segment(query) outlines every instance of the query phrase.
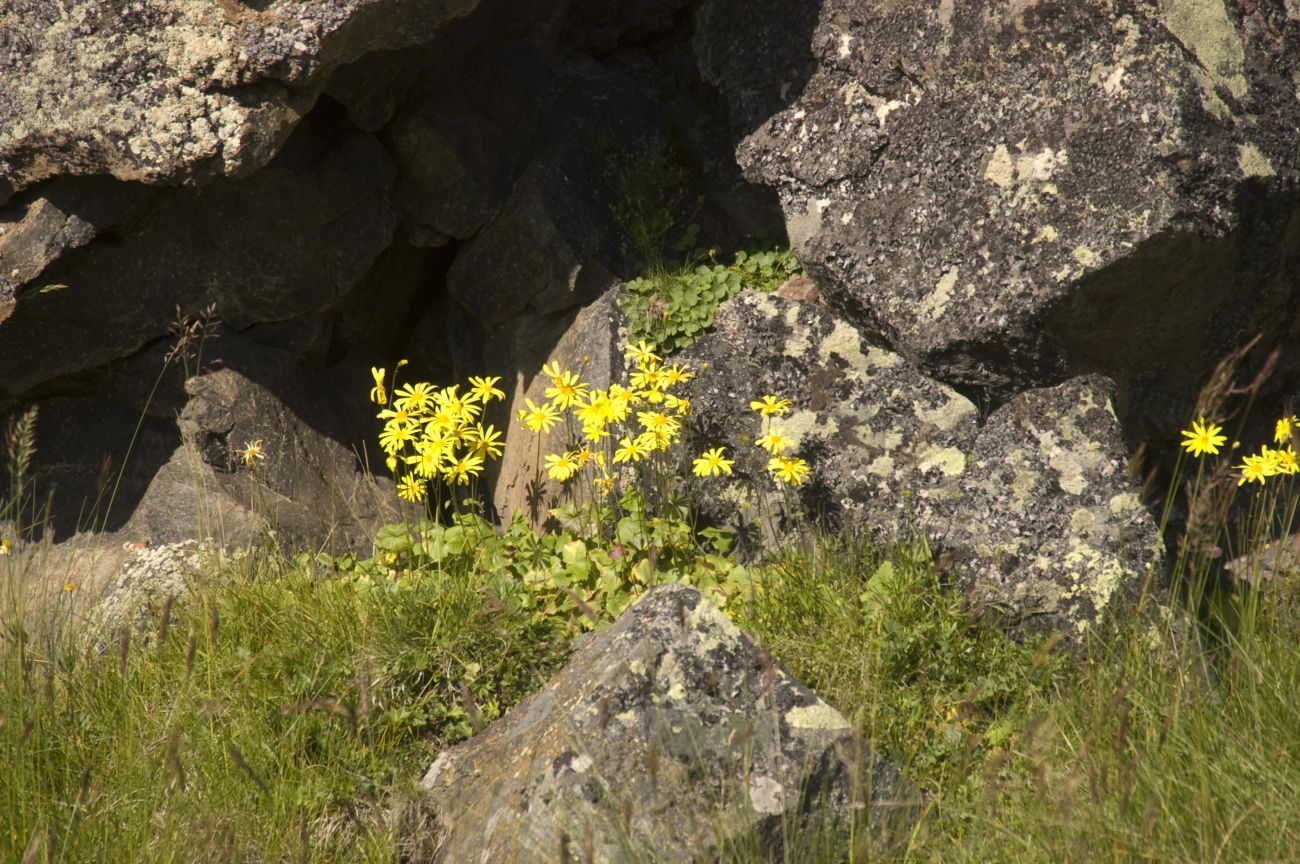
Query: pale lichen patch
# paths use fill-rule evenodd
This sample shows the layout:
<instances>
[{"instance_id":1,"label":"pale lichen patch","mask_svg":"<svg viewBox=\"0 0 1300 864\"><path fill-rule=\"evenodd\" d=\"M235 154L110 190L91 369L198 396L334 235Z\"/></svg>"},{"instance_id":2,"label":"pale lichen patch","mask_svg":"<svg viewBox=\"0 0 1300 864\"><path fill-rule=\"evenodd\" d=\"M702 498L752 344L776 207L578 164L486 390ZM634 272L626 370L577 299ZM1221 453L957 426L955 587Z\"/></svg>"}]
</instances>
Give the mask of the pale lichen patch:
<instances>
[{"instance_id":1,"label":"pale lichen patch","mask_svg":"<svg viewBox=\"0 0 1300 864\"><path fill-rule=\"evenodd\" d=\"M929 320L934 321L941 317L947 307L958 279L959 271L957 267L950 267L938 281L929 297L925 313Z\"/></svg>"},{"instance_id":2,"label":"pale lichen patch","mask_svg":"<svg viewBox=\"0 0 1300 864\"><path fill-rule=\"evenodd\" d=\"M786 722L791 728L800 729L843 730L852 728L847 720L835 709L823 701L819 700L810 705L792 708L785 715Z\"/></svg>"},{"instance_id":3,"label":"pale lichen patch","mask_svg":"<svg viewBox=\"0 0 1300 864\"><path fill-rule=\"evenodd\" d=\"M924 423L932 425L941 431L948 432L965 422L974 420L978 413L976 407L965 397L956 395L934 408L929 408L918 402L913 402L912 407L916 417Z\"/></svg>"},{"instance_id":4,"label":"pale lichen patch","mask_svg":"<svg viewBox=\"0 0 1300 864\"><path fill-rule=\"evenodd\" d=\"M1275 176L1276 172L1269 158L1253 144L1248 142L1239 145L1238 151L1238 166L1244 176L1248 178L1263 178Z\"/></svg>"},{"instance_id":5,"label":"pale lichen patch","mask_svg":"<svg viewBox=\"0 0 1300 864\"><path fill-rule=\"evenodd\" d=\"M953 447L931 449L921 454L918 464L918 468L923 471L933 468L938 468L946 477L954 477L963 473L966 466L966 457L962 451Z\"/></svg>"}]
</instances>

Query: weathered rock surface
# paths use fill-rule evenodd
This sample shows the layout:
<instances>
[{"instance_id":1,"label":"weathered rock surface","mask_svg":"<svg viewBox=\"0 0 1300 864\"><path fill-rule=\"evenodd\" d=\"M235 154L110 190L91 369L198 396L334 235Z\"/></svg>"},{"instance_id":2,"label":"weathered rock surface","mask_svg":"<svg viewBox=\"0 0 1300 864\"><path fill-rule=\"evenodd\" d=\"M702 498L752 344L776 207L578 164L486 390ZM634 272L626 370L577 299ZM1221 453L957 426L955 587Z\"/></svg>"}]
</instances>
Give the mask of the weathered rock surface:
<instances>
[{"instance_id":1,"label":"weathered rock surface","mask_svg":"<svg viewBox=\"0 0 1300 864\"><path fill-rule=\"evenodd\" d=\"M606 630L591 637L552 681L478 736L441 754L426 774L423 831L407 835L408 861L623 862L631 850L639 860L685 861L709 859L721 838L757 836L765 853L778 856L786 836L796 841L810 801L821 796L844 828L854 802L865 801L869 832L878 832L909 812L896 772L853 740L850 725L841 715L779 667L695 590L681 585L653 589Z\"/></svg>"},{"instance_id":2,"label":"weathered rock surface","mask_svg":"<svg viewBox=\"0 0 1300 864\"><path fill-rule=\"evenodd\" d=\"M285 353L247 343L231 335L220 346L220 366L191 378L185 385L190 398L179 416L182 444L155 475L124 529L129 535L155 543L177 542L197 535L231 547L252 542L267 530L287 548L337 548L368 552L376 528L401 517L391 483L363 473L357 456L339 441L345 418L339 416L331 388L302 374ZM249 442L261 441L264 458L249 466L240 455Z\"/></svg>"},{"instance_id":3,"label":"weathered rock surface","mask_svg":"<svg viewBox=\"0 0 1300 864\"><path fill-rule=\"evenodd\" d=\"M1110 402L1114 385L1100 376L1077 377L1053 389L1028 391L993 413L980 428L976 406L955 391L913 370L900 356L872 345L850 324L810 303L744 292L719 310L714 331L683 353L683 359L709 368L693 382L695 449L724 444L738 456L734 475L704 481L703 512L714 520L741 528L742 538L770 542L802 527L810 514L847 527L865 527L882 540L922 535L955 571L971 602L1003 610L1010 626L1025 624L1053 627L1073 636L1102 620L1116 598L1135 598L1150 575L1156 592L1163 582L1150 568L1161 556L1157 527L1127 475L1128 452ZM766 427L748 403L766 393L794 400L791 415L771 419L771 426L794 441L786 454L808 459L812 475L791 497L766 472L767 455L753 443Z\"/></svg>"},{"instance_id":4,"label":"weathered rock surface","mask_svg":"<svg viewBox=\"0 0 1300 864\"><path fill-rule=\"evenodd\" d=\"M1055 629L1076 637L1116 609L1132 607L1145 589L1159 599L1164 581L1157 569L1164 550L1156 522L1137 494L1136 485L1127 478L1128 454L1111 403L1113 384L1100 376L1085 376L1052 388L1023 392L991 415L976 439L960 483L961 497L947 502L949 517L930 529L939 534L932 541L956 574L958 584L975 604L996 609L1008 617L1007 624Z\"/></svg>"},{"instance_id":5,"label":"weathered rock surface","mask_svg":"<svg viewBox=\"0 0 1300 864\"><path fill-rule=\"evenodd\" d=\"M578 503L572 496L581 492L548 479L543 464L545 455L567 449L569 432L560 424L548 432L534 433L520 422L517 411L529 400L538 405L548 402L545 392L553 384L540 370L546 363L556 363L563 369L575 372L591 387L603 389L624 378L623 347L618 337L621 314L616 305L618 286L581 310L556 340L552 337L533 343L526 355L530 364L516 382L511 393L507 387L507 402L511 409L505 420L508 440L515 443L506 449L496 474L493 499L498 515L507 522L515 512L524 513L534 525L547 523L550 510L566 503Z\"/></svg>"},{"instance_id":6,"label":"weathered rock surface","mask_svg":"<svg viewBox=\"0 0 1300 864\"><path fill-rule=\"evenodd\" d=\"M390 199L395 167L376 140L357 133L335 135L307 126L272 165L243 182L227 181L154 198L154 206L130 214L130 229L89 240L82 231L55 262L43 262L38 281L19 292L10 316L0 321L0 365L6 370L0 391L19 395L46 381L125 357L167 334L178 307L190 314L213 303L226 324L241 330L255 323L299 317L339 302L391 240L398 221ZM91 212L84 218L73 208L65 215L50 198L37 198L18 221L20 228L34 222L33 213L51 213L65 227L111 220L101 199L87 195L78 198ZM129 188L125 202L142 197Z\"/></svg>"},{"instance_id":7,"label":"weathered rock surface","mask_svg":"<svg viewBox=\"0 0 1300 864\"><path fill-rule=\"evenodd\" d=\"M945 382L989 392L996 404L1025 389L1096 370L1118 381L1122 417L1149 421L1166 435L1176 429L1206 370L1202 358L1216 358L1261 332L1266 348L1283 340L1300 304L1296 280L1300 106L1300 13L1292 3L1227 4L1217 0L1166 0L1118 5L1104 2L899 4L877 0L827 0L786 16L784 3L704 0L695 39L702 72L728 99L746 176L779 190L792 245L830 303L869 336Z\"/></svg>"},{"instance_id":8,"label":"weathered rock surface","mask_svg":"<svg viewBox=\"0 0 1300 864\"><path fill-rule=\"evenodd\" d=\"M246 175L266 164L313 101L333 68L373 50L400 47L430 38L441 26L474 10L477 0L347 0L333 3L279 2L247 4L145 0L108 6L88 0L52 4L41 0L20 0L7 6L0 33L0 55L9 71L0 82L0 203L17 190L56 174L111 175L122 180L152 183L202 182L217 176Z\"/></svg>"},{"instance_id":9,"label":"weathered rock surface","mask_svg":"<svg viewBox=\"0 0 1300 864\"><path fill-rule=\"evenodd\" d=\"M782 485L772 480L767 470L768 455L754 443L768 425L748 404L766 393L793 400L792 414L771 419L770 426L793 440L785 454L807 459L814 472L808 484L793 491L805 515L825 518L833 525L868 525L885 536L897 536L922 527L934 517L936 503L954 496L977 432L977 409L967 398L913 370L896 354L869 344L855 327L815 305L746 291L718 310L714 330L680 355L695 368L708 364L691 385L696 443L699 447L725 445L738 456L735 472L722 495L704 495L714 516L758 529L770 514L793 529L804 517L787 511Z\"/></svg>"}]
</instances>

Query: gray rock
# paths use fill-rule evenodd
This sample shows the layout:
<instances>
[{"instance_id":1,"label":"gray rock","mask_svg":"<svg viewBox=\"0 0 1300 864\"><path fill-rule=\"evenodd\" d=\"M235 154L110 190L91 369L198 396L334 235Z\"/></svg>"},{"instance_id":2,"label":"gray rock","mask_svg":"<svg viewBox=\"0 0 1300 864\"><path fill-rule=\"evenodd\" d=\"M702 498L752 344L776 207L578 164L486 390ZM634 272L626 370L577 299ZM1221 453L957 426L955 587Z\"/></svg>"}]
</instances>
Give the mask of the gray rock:
<instances>
[{"instance_id":1,"label":"gray rock","mask_svg":"<svg viewBox=\"0 0 1300 864\"><path fill-rule=\"evenodd\" d=\"M233 558L211 543L188 540L154 546L127 544L124 557L91 613L88 628L90 640L104 648L116 644L123 630L129 630L132 640L152 641L164 607L170 603L179 605L187 601L203 575L214 572L220 567L230 568Z\"/></svg>"},{"instance_id":2,"label":"gray rock","mask_svg":"<svg viewBox=\"0 0 1300 864\"><path fill-rule=\"evenodd\" d=\"M545 390L552 386L549 378L541 373L542 366L552 362L581 376L582 380L594 388L607 388L612 382L625 380L619 328L622 318L615 301L621 286L615 286L573 316L565 316L554 323L563 326L557 338L549 332L535 343L522 342L516 345L515 356L521 373L512 392L507 388L506 430L508 443L494 478L494 502L498 515L507 523L515 512L524 513L533 525L546 524L551 509L567 503L578 503L582 490L549 480L543 468L545 454L560 452L569 446L568 434L562 425L539 435L524 427L517 416L528 398L538 405L546 401Z\"/></svg>"},{"instance_id":3,"label":"gray rock","mask_svg":"<svg viewBox=\"0 0 1300 864\"><path fill-rule=\"evenodd\" d=\"M739 528L743 551L751 555L808 527L808 516L849 529L865 528L882 541L924 536L974 604L1001 610L1007 627L1050 627L1076 638L1119 606L1133 603L1146 586L1157 598L1163 589L1162 546L1156 524L1127 474L1128 452L1111 404L1113 385L1101 376L1077 377L1055 388L1025 392L992 414L981 428L976 407L965 397L914 370L900 356L869 344L853 326L813 304L744 292L719 310L714 330L680 356L697 368L708 365L693 383L693 452L724 444L737 459L732 477L699 480L703 512L711 521ZM748 403L766 393L793 400L792 414L772 420L772 426L795 441L787 454L807 459L811 472L808 482L795 489L782 488L766 472L767 455L753 444L765 427Z\"/></svg>"},{"instance_id":4,"label":"gray rock","mask_svg":"<svg viewBox=\"0 0 1300 864\"><path fill-rule=\"evenodd\" d=\"M855 327L814 304L746 291L719 309L713 330L679 356L701 372L692 383L692 452L723 444L738 459L732 477L702 480L706 513L716 521L742 528L742 538L770 542L807 527L804 517L818 517L831 525L868 526L885 538L921 531L940 511L937 504L958 494L958 485L977 432L977 408L963 396L915 371L898 355L870 344ZM793 400L791 415L773 418L770 425L794 442L783 455L807 459L813 473L807 483L792 490L774 481L767 471L768 454L754 444L766 426L748 404L766 394Z\"/></svg>"},{"instance_id":5,"label":"gray rock","mask_svg":"<svg viewBox=\"0 0 1300 864\"><path fill-rule=\"evenodd\" d=\"M485 861L536 862L585 859L595 862L709 860L721 839L756 837L764 854L780 857L783 839L797 840L822 813L830 814L831 830L845 830L852 808L867 803L859 817L873 834L902 823L911 812L896 772L855 741L849 722L770 659L693 588L665 585L649 592L608 629L590 638L551 682L476 737L441 754L424 777L423 832L405 836L409 861ZM809 808L819 797L826 809Z\"/></svg>"},{"instance_id":6,"label":"gray rock","mask_svg":"<svg viewBox=\"0 0 1300 864\"><path fill-rule=\"evenodd\" d=\"M763 14L749 0L704 0L698 17L697 52L703 73L729 101L745 175L779 190L792 245L828 301L872 338L946 383L987 391L999 403L1028 387L1051 385L1079 372L1100 371L1117 382L1121 415L1172 434L1213 361L1262 331L1266 348L1281 343L1294 317L1297 283L1287 262L1296 256L1297 149L1300 16L1292 4L1254 4L1247 10L1216 0L1173 0L1127 4L890 3L883 0L837 0L803 5L795 15Z\"/></svg>"},{"instance_id":7,"label":"gray rock","mask_svg":"<svg viewBox=\"0 0 1300 864\"><path fill-rule=\"evenodd\" d=\"M427 39L446 23L473 11L477 0L350 0L327 4L296 2L245 5L147 0L109 7L92 0L76 0L55 4L37 0L19 0L9 6L0 38L0 54L10 72L0 80L0 203L17 190L57 174L110 174L118 179L151 183L203 182L217 176L245 175L264 166L313 102L332 69L375 49L400 47Z\"/></svg>"},{"instance_id":8,"label":"gray rock","mask_svg":"<svg viewBox=\"0 0 1300 864\"><path fill-rule=\"evenodd\" d=\"M972 602L1001 612L1009 625L1056 629L1075 638L1119 608L1132 607L1145 590L1154 599L1161 597L1165 584L1159 568L1164 550L1156 522L1139 497L1136 486L1127 476L1128 454L1110 401L1114 385L1100 376L1086 376L1052 388L1025 392L992 414L980 432L961 480L961 498L948 502L951 513L933 542Z\"/></svg>"}]
</instances>

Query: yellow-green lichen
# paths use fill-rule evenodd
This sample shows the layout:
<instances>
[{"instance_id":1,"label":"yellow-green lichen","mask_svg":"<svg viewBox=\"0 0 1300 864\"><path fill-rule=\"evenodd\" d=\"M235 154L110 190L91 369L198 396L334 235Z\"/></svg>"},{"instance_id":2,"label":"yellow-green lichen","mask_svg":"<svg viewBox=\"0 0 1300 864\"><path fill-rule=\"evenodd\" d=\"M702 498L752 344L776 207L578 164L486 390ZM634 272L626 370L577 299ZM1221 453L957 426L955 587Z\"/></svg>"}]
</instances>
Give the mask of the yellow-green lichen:
<instances>
[{"instance_id":1,"label":"yellow-green lichen","mask_svg":"<svg viewBox=\"0 0 1300 864\"><path fill-rule=\"evenodd\" d=\"M916 401L912 403L913 414L924 423L932 425L945 432L950 431L965 422L974 420L978 413L974 404L964 397L954 394L948 399L934 408L930 408Z\"/></svg>"},{"instance_id":2,"label":"yellow-green lichen","mask_svg":"<svg viewBox=\"0 0 1300 864\"><path fill-rule=\"evenodd\" d=\"M1275 176L1276 172L1270 160L1253 144L1248 142L1239 145L1238 167L1246 178L1265 178Z\"/></svg>"},{"instance_id":3,"label":"yellow-green lichen","mask_svg":"<svg viewBox=\"0 0 1300 864\"><path fill-rule=\"evenodd\" d=\"M851 728L847 720L835 709L823 701L819 700L811 705L792 708L785 715L786 722L792 729L846 730Z\"/></svg>"},{"instance_id":4,"label":"yellow-green lichen","mask_svg":"<svg viewBox=\"0 0 1300 864\"><path fill-rule=\"evenodd\" d=\"M952 447L932 449L919 454L918 469L923 471L932 468L938 468L946 477L954 477L963 473L966 467L966 457L962 450Z\"/></svg>"},{"instance_id":5,"label":"yellow-green lichen","mask_svg":"<svg viewBox=\"0 0 1300 864\"><path fill-rule=\"evenodd\" d=\"M1244 73L1245 61L1241 38L1222 0L1160 0L1158 5L1160 18L1171 33L1196 56L1200 69L1193 71L1203 92L1203 102L1207 108L1220 116L1228 116L1227 107L1215 93L1216 88L1223 87L1236 99L1244 98L1250 89Z\"/></svg>"}]
</instances>

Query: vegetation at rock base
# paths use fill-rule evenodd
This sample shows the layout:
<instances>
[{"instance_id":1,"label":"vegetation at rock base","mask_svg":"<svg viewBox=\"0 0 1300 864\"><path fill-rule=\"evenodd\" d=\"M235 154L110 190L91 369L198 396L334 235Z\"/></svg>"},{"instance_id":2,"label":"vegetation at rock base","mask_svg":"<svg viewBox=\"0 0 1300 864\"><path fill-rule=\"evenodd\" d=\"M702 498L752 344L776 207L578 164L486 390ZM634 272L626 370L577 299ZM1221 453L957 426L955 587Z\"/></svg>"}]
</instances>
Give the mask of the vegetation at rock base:
<instances>
[{"instance_id":1,"label":"vegetation at rock base","mask_svg":"<svg viewBox=\"0 0 1300 864\"><path fill-rule=\"evenodd\" d=\"M1245 556L1231 593L1205 593L1211 561L1249 552L1288 532L1295 509L1293 415L1277 422L1274 443L1232 465L1226 437L1208 409L1183 436L1196 477L1170 490L1187 498L1188 528L1175 567L1189 615L1151 603L1118 614L1071 652L1047 635L1011 638L953 594L923 541L876 545L863 536L824 537L809 533L764 561L742 567L729 557L726 532L696 532L686 494L673 483L716 481L735 453L667 454L677 438L653 417L636 429L607 430L636 416L633 397L652 415L678 395L660 380L669 368L648 344L631 345L627 416L586 423L591 407L612 397L551 366L552 402L524 409L524 423L568 425L569 441L547 468L552 479L607 492L564 508L560 532L537 533L520 518L500 530L473 512L470 456L490 457L494 440L454 386L396 385L378 368L372 382L390 458L410 468L404 497L431 505L424 519L382 529L369 559L264 548L234 561L218 561L142 628L95 639L93 602L70 581L55 605L31 606L27 583L40 559L16 554L12 536L0 538L0 753L0 856L14 861L403 861L403 804L438 751L472 735L543 684L566 659L576 633L603 626L648 586L668 579L692 582L709 593L782 664L848 717L864 741L899 765L919 793L919 819L890 833L863 822L847 837L789 836L786 862L1287 859L1300 840L1292 814L1300 786L1300 713L1293 708L1300 679L1300 601L1295 564L1276 552L1266 578L1260 557ZM796 462L779 462L786 399L766 393L749 404L767 420L759 441L775 489L803 482ZM11 489L18 490L35 441L21 419L8 436ZM721 861L761 860L745 836L724 841ZM277 456L260 440L242 449L244 467L253 472ZM494 380L471 380L479 402L493 397ZM1231 531L1234 499L1244 503L1244 532ZM461 409L429 429L438 412L459 398Z\"/></svg>"}]
</instances>

